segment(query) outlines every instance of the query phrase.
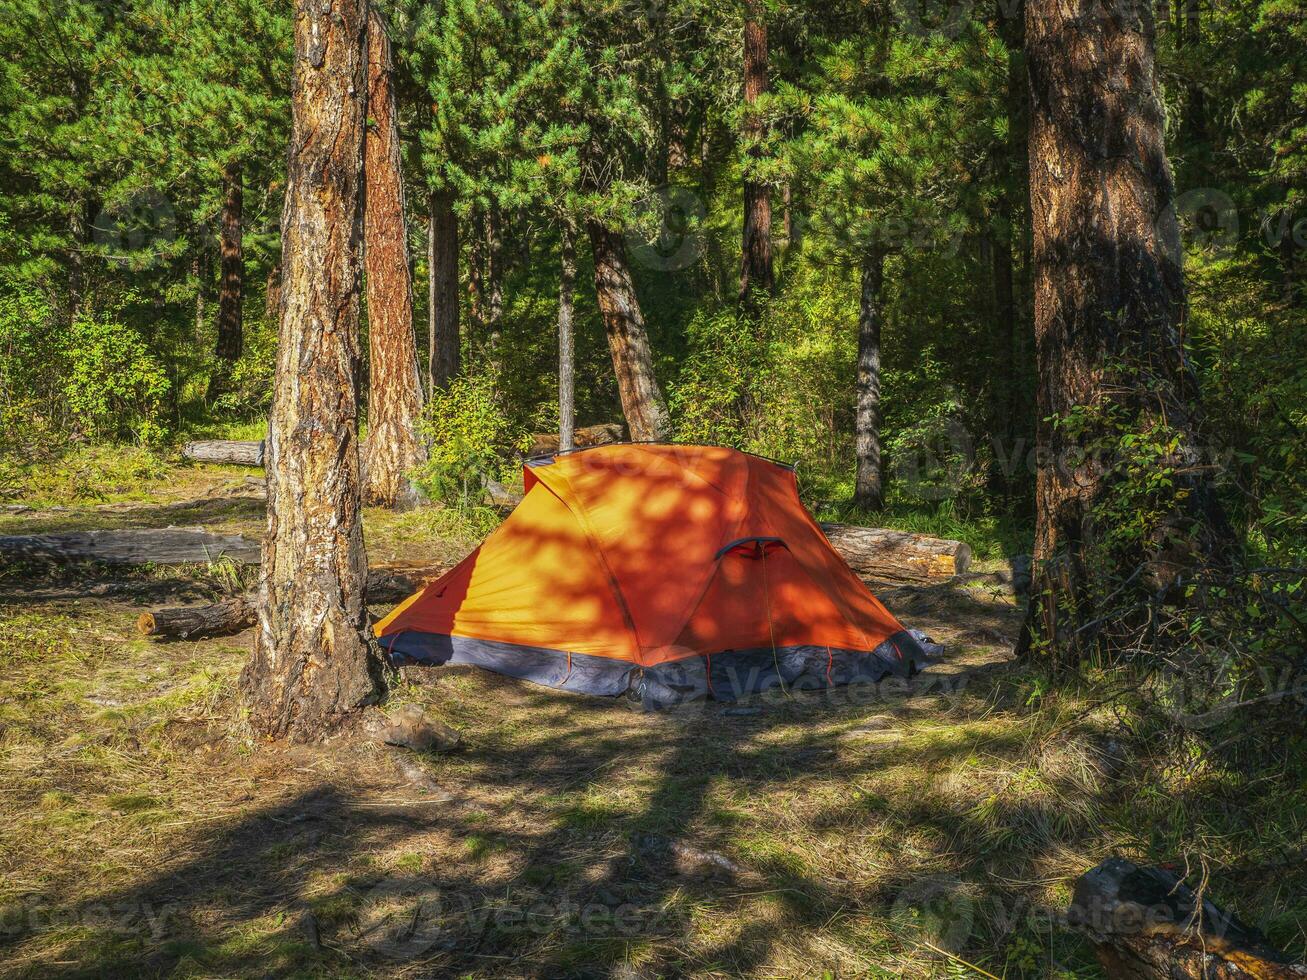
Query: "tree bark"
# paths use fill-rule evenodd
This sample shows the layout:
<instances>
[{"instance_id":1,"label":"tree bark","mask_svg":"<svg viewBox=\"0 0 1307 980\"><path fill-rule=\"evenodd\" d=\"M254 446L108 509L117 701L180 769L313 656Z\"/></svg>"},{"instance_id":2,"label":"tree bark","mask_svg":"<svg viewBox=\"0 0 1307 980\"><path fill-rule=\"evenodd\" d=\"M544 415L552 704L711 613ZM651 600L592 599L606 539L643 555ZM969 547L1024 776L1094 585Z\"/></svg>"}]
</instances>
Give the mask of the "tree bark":
<instances>
[{"instance_id":1,"label":"tree bark","mask_svg":"<svg viewBox=\"0 0 1307 980\"><path fill-rule=\"evenodd\" d=\"M242 231L243 209L243 172L239 162L228 166L224 174L224 199L220 224L220 283L218 301L216 355L228 367L240 358L243 348L243 312L242 297L244 268Z\"/></svg>"},{"instance_id":2,"label":"tree bark","mask_svg":"<svg viewBox=\"0 0 1307 980\"><path fill-rule=\"evenodd\" d=\"M204 228L196 228L197 240L192 259L192 274L195 281L195 302L193 320L193 338L199 344L204 336L211 269L209 250L203 240Z\"/></svg>"},{"instance_id":3,"label":"tree bark","mask_svg":"<svg viewBox=\"0 0 1307 980\"><path fill-rule=\"evenodd\" d=\"M429 349L429 391L445 390L459 372L460 338L458 280L459 243L457 217L453 208L453 194L446 192L432 193L429 198L428 251Z\"/></svg>"},{"instance_id":4,"label":"tree bark","mask_svg":"<svg viewBox=\"0 0 1307 980\"><path fill-rule=\"evenodd\" d=\"M1030 167L1038 386L1038 445L1036 561L1031 623L1064 659L1075 659L1082 639L1076 626L1103 616L1091 586L1146 571L1137 581L1152 594L1166 589L1205 555L1220 558L1232 549L1232 537L1201 456L1197 386L1180 341L1186 304L1178 227L1170 210L1175 190L1163 143L1163 118L1154 76L1152 12L1149 4L1104 5L1095 0L1027 0L1026 47L1031 94ZM1136 534L1123 545L1103 505L1132 487L1113 455L1127 434L1146 434L1160 424L1176 441L1176 449L1157 464L1174 469L1174 489L1149 502L1150 511L1163 514L1143 541ZM1053 423L1075 417L1074 426Z\"/></svg>"},{"instance_id":5,"label":"tree bark","mask_svg":"<svg viewBox=\"0 0 1307 980\"><path fill-rule=\"evenodd\" d=\"M593 252L596 295L607 336L626 422L633 441L663 441L670 435L670 422L666 404L654 373L653 358L644 320L626 260L625 246L622 234L591 220L586 226Z\"/></svg>"},{"instance_id":6,"label":"tree bark","mask_svg":"<svg viewBox=\"0 0 1307 980\"><path fill-rule=\"evenodd\" d=\"M357 422L359 252L365 128L367 0L296 0L291 134L286 195L282 221L283 292L267 465L269 515L264 545L255 652L240 678L252 728L263 735L305 741L321 738L380 695L384 684L381 660L369 638L365 603L366 563L361 522Z\"/></svg>"},{"instance_id":7,"label":"tree bark","mask_svg":"<svg viewBox=\"0 0 1307 980\"><path fill-rule=\"evenodd\" d=\"M1177 875L1161 868L1141 867L1123 858L1109 858L1077 880L1067 918L1069 923L1088 935L1106 975L1119 980L1296 980L1307 977L1307 965L1292 963L1257 931L1191 889Z\"/></svg>"},{"instance_id":8,"label":"tree bark","mask_svg":"<svg viewBox=\"0 0 1307 980\"><path fill-rule=\"evenodd\" d=\"M856 573L865 577L897 581L935 581L966 573L970 568L971 548L963 542L892 530L823 522L821 529L834 549Z\"/></svg>"},{"instance_id":9,"label":"tree bark","mask_svg":"<svg viewBox=\"0 0 1307 980\"><path fill-rule=\"evenodd\" d=\"M256 591L204 605L162 608L142 613L137 620L137 632L159 640L194 639L238 633L257 624L258 597ZM384 567L369 570L367 580L368 602L374 605L400 602L441 575L445 569L438 567L406 569L402 571Z\"/></svg>"},{"instance_id":10,"label":"tree bark","mask_svg":"<svg viewBox=\"0 0 1307 980\"><path fill-rule=\"evenodd\" d=\"M201 440L187 443L182 448L182 458L195 462L213 463L259 467L265 464L265 442L260 440Z\"/></svg>"},{"instance_id":11,"label":"tree bark","mask_svg":"<svg viewBox=\"0 0 1307 980\"><path fill-rule=\"evenodd\" d=\"M876 252L864 257L861 276L855 416L855 444L856 470L854 502L858 507L869 510L880 510L883 506L882 468L879 434L880 417L882 297L884 254Z\"/></svg>"},{"instance_id":12,"label":"tree bark","mask_svg":"<svg viewBox=\"0 0 1307 980\"><path fill-rule=\"evenodd\" d=\"M576 271L575 246L575 230L570 220L565 217L560 226L561 242L561 263L558 322L559 368L559 447L563 450L573 449L575 429L575 349L574 326L574 295Z\"/></svg>"},{"instance_id":13,"label":"tree bark","mask_svg":"<svg viewBox=\"0 0 1307 980\"><path fill-rule=\"evenodd\" d=\"M502 236L502 217L496 208L491 208L484 213L484 231L485 237L484 264L482 281L485 292L483 309L484 317L482 337L489 356L493 360L500 342L504 301L503 286L503 269L504 255Z\"/></svg>"},{"instance_id":14,"label":"tree bark","mask_svg":"<svg viewBox=\"0 0 1307 980\"><path fill-rule=\"evenodd\" d=\"M369 350L368 433L363 449L364 501L369 504L388 507L415 502L415 495L408 473L425 457L417 429L423 406L413 321L412 284L406 228L405 205L390 42L381 15L373 8L368 20L368 115L371 121L365 139L364 248L368 304Z\"/></svg>"},{"instance_id":15,"label":"tree bark","mask_svg":"<svg viewBox=\"0 0 1307 980\"><path fill-rule=\"evenodd\" d=\"M169 527L165 528L135 528L47 534L0 536L0 554L14 559L33 559L48 562L89 561L109 565L166 565L203 564L225 559L242 564L257 563L260 557L258 545L240 536L210 533L199 527Z\"/></svg>"},{"instance_id":16,"label":"tree bark","mask_svg":"<svg viewBox=\"0 0 1307 980\"><path fill-rule=\"evenodd\" d=\"M767 185L746 177L743 187L744 205L740 301L747 307L756 305L755 289L770 294L774 288L771 236L771 210L770 191ZM746 0L743 35L744 51L744 100L747 112L768 89L768 40L761 0ZM746 125L745 140L754 142L747 153L751 161L760 160L764 151L756 144L766 136L763 123L751 120Z\"/></svg>"}]
</instances>

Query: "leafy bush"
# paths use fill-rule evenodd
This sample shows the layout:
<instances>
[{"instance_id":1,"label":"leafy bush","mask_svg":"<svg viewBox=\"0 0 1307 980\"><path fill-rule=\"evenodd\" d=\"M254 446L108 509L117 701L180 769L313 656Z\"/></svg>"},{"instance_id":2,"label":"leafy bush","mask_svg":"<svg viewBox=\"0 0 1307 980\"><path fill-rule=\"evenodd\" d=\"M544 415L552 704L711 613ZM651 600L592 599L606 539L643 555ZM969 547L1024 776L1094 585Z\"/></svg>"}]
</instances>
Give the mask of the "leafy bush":
<instances>
[{"instance_id":1,"label":"leafy bush","mask_svg":"<svg viewBox=\"0 0 1307 980\"><path fill-rule=\"evenodd\" d=\"M108 313L79 315L65 327L47 300L31 287L7 281L0 285L0 407L6 451L25 455L34 451L48 456L69 440L129 439L143 445L156 445L167 435L162 408L170 387L166 372L138 332Z\"/></svg>"},{"instance_id":2,"label":"leafy bush","mask_svg":"<svg viewBox=\"0 0 1307 980\"><path fill-rule=\"evenodd\" d=\"M131 438L144 445L158 444L167 433L161 417L161 406L169 388L167 376L137 332L108 317L79 316L74 319L61 350L68 370L63 383L63 393L74 432L94 440Z\"/></svg>"},{"instance_id":3,"label":"leafy bush","mask_svg":"<svg viewBox=\"0 0 1307 980\"><path fill-rule=\"evenodd\" d=\"M244 321L243 348L241 356L231 368L223 391L212 406L212 413L219 418L244 420L265 417L271 406L277 349L277 324L269 319L247 317Z\"/></svg>"},{"instance_id":4,"label":"leafy bush","mask_svg":"<svg viewBox=\"0 0 1307 980\"><path fill-rule=\"evenodd\" d=\"M514 451L523 451L529 446L529 437L506 413L499 398L496 371L488 368L474 375L459 378L445 391L436 393L429 401L422 420L422 433L431 448L427 460L414 475L418 487L430 497L465 511L485 500L485 480L502 478L508 459Z\"/></svg>"}]
</instances>

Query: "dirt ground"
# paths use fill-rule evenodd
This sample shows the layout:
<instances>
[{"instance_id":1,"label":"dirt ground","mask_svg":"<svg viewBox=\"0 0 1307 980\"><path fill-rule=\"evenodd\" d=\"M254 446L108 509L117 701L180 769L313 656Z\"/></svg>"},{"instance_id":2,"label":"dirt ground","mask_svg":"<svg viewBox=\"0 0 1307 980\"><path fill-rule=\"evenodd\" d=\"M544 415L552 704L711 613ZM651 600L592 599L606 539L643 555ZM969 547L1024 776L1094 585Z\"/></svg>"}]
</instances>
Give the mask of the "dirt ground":
<instances>
[{"instance_id":1,"label":"dirt ground","mask_svg":"<svg viewBox=\"0 0 1307 980\"><path fill-rule=\"evenodd\" d=\"M947 646L946 659L911 682L806 695L775 693L735 707L709 702L651 715L624 701L568 695L468 668L407 669L390 707L414 701L462 733L462 746L447 754L419 754L377 745L356 731L318 748L262 744L245 730L233 686L250 648L250 636L158 644L136 635L134 621L144 607L204 600L248 586L250 572L220 565L192 569L7 571L0 578L0 974L19 976L947 976L1096 976L1082 943L1049 927L1048 912L1065 904L1071 881L1121 829L1094 825L1105 778L1089 720L1051 711L1032 723L1024 704L1033 696L1007 663L1022 614L1006 587L985 576L963 584L878 589L891 611ZM175 525L259 535L263 508L256 473L191 468L146 502L0 514L0 533ZM454 562L473 542L433 535L421 517L367 514L369 560Z\"/></svg>"}]
</instances>

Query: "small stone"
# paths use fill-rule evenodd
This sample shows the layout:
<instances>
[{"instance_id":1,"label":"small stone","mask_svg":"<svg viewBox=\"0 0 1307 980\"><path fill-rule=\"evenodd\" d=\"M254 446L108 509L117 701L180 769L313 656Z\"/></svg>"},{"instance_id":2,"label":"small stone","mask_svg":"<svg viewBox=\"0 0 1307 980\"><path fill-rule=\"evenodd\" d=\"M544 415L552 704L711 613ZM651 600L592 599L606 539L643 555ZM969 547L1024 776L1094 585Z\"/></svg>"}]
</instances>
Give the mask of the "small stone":
<instances>
[{"instance_id":1,"label":"small stone","mask_svg":"<svg viewBox=\"0 0 1307 980\"><path fill-rule=\"evenodd\" d=\"M442 722L429 718L419 706L411 704L401 708L387 717L379 712L373 713L368 720L368 732L376 739L386 744L421 751L449 752L461 743L461 734Z\"/></svg>"},{"instance_id":2,"label":"small stone","mask_svg":"<svg viewBox=\"0 0 1307 980\"><path fill-rule=\"evenodd\" d=\"M422 765L410 759L402 757L396 760L396 769L399 775L408 783L428 796L433 802L447 802L452 801L454 797L438 783Z\"/></svg>"}]
</instances>

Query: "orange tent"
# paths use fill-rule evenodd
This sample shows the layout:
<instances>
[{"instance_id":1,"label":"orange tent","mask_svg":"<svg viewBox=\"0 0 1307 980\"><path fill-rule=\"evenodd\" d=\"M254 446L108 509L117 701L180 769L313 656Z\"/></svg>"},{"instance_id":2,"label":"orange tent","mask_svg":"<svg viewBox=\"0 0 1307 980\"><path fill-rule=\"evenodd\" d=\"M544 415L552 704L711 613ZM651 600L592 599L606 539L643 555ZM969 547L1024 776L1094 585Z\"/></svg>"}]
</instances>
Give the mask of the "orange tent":
<instances>
[{"instance_id":1,"label":"orange tent","mask_svg":"<svg viewBox=\"0 0 1307 980\"><path fill-rule=\"evenodd\" d=\"M609 695L635 690L652 704L706 696L729 700L776 685L826 686L907 674L927 660L920 645L865 587L833 549L800 502L793 468L728 448L619 443L533 459L524 468L525 497L506 521L454 569L405 601L375 627L382 646L396 663L468 663L558 688Z\"/></svg>"}]
</instances>

